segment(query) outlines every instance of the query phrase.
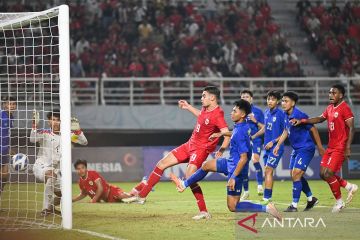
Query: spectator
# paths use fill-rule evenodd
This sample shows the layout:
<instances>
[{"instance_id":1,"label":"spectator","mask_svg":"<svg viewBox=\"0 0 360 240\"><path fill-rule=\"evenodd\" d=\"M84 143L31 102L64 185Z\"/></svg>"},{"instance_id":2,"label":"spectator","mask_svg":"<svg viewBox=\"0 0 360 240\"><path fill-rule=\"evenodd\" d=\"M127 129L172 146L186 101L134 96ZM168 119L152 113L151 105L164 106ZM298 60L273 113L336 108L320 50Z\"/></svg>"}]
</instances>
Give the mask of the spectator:
<instances>
[{"instance_id":1,"label":"spectator","mask_svg":"<svg viewBox=\"0 0 360 240\"><path fill-rule=\"evenodd\" d=\"M83 52L85 47L88 48L90 47L89 43L85 38L83 35L80 40L76 43L76 47L75 52L77 57L79 57Z\"/></svg>"},{"instance_id":2,"label":"spectator","mask_svg":"<svg viewBox=\"0 0 360 240\"><path fill-rule=\"evenodd\" d=\"M140 41L148 40L150 38L153 31L153 29L152 27L145 18L140 25L138 27L139 35L140 37Z\"/></svg>"}]
</instances>

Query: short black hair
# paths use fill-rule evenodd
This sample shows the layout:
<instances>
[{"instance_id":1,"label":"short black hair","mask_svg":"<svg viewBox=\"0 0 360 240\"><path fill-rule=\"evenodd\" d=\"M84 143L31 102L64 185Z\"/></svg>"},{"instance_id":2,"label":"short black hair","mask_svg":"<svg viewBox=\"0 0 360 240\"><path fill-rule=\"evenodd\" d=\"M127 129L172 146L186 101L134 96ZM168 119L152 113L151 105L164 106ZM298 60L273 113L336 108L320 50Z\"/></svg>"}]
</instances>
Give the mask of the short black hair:
<instances>
[{"instance_id":1,"label":"short black hair","mask_svg":"<svg viewBox=\"0 0 360 240\"><path fill-rule=\"evenodd\" d=\"M242 90L240 93L240 95L245 94L249 94L252 98L253 96L253 95L252 91L248 90Z\"/></svg>"},{"instance_id":2,"label":"short black hair","mask_svg":"<svg viewBox=\"0 0 360 240\"><path fill-rule=\"evenodd\" d=\"M87 161L83 159L78 159L74 164L74 168L76 169L78 165L83 164L87 169Z\"/></svg>"},{"instance_id":3,"label":"short black hair","mask_svg":"<svg viewBox=\"0 0 360 240\"><path fill-rule=\"evenodd\" d=\"M2 102L11 102L16 101L16 98L12 96L8 95L4 96L2 96L1 99Z\"/></svg>"},{"instance_id":4,"label":"short black hair","mask_svg":"<svg viewBox=\"0 0 360 240\"><path fill-rule=\"evenodd\" d=\"M281 94L280 92L275 90L272 90L267 93L267 98L270 97L274 97L278 100L282 99L281 98Z\"/></svg>"},{"instance_id":5,"label":"short black hair","mask_svg":"<svg viewBox=\"0 0 360 240\"><path fill-rule=\"evenodd\" d=\"M59 109L55 109L55 110L48 112L47 117L50 121L51 116L52 117L56 117L60 119L60 110Z\"/></svg>"},{"instance_id":6,"label":"short black hair","mask_svg":"<svg viewBox=\"0 0 360 240\"><path fill-rule=\"evenodd\" d=\"M220 99L220 90L215 86L207 86L202 90L205 91L216 96L217 99Z\"/></svg>"},{"instance_id":7,"label":"short black hair","mask_svg":"<svg viewBox=\"0 0 360 240\"><path fill-rule=\"evenodd\" d=\"M241 110L243 110L245 112L246 116L251 113L251 105L248 101L241 99L236 101L235 100L234 105L237 107Z\"/></svg>"},{"instance_id":8,"label":"short black hair","mask_svg":"<svg viewBox=\"0 0 360 240\"><path fill-rule=\"evenodd\" d=\"M336 84L331 87L334 88L335 88L339 90L343 95L344 97L345 95L345 87L343 85L339 84Z\"/></svg>"},{"instance_id":9,"label":"short black hair","mask_svg":"<svg viewBox=\"0 0 360 240\"><path fill-rule=\"evenodd\" d=\"M294 101L295 103L296 104L299 98L297 94L295 92L289 91L287 93L286 91L283 95L283 97L287 97Z\"/></svg>"}]
</instances>

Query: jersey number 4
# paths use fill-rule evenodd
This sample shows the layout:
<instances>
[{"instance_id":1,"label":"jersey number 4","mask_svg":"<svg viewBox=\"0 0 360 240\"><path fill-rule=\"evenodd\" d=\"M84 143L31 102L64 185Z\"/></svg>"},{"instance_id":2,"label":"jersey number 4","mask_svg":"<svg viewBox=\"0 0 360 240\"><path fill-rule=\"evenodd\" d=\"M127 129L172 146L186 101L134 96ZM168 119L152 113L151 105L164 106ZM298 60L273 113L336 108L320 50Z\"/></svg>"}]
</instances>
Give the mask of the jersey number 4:
<instances>
[{"instance_id":1,"label":"jersey number 4","mask_svg":"<svg viewBox=\"0 0 360 240\"><path fill-rule=\"evenodd\" d=\"M272 123L268 123L267 126L267 130L270 130L271 132L272 128Z\"/></svg>"}]
</instances>

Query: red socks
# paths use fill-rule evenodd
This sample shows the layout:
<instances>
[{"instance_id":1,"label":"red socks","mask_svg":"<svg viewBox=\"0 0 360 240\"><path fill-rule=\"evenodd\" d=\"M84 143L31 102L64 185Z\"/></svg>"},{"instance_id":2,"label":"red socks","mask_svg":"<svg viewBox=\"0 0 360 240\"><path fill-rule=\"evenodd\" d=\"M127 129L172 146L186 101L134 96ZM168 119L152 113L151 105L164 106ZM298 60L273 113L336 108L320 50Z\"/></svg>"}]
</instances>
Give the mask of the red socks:
<instances>
[{"instance_id":1,"label":"red socks","mask_svg":"<svg viewBox=\"0 0 360 240\"><path fill-rule=\"evenodd\" d=\"M206 203L205 205L204 197L202 191L200 187L197 183L194 184L190 186L190 187L197 201L197 204L200 211L202 211L207 212Z\"/></svg>"},{"instance_id":2,"label":"red socks","mask_svg":"<svg viewBox=\"0 0 360 240\"><path fill-rule=\"evenodd\" d=\"M340 184L341 187L345 188L347 184L347 182L344 178L343 180L340 176L335 175L335 176Z\"/></svg>"},{"instance_id":3,"label":"red socks","mask_svg":"<svg viewBox=\"0 0 360 240\"><path fill-rule=\"evenodd\" d=\"M139 194L139 197L144 198L147 196L152 189L154 185L155 185L159 182L161 177L164 171L157 167L155 167L152 173L151 173L146 185L145 183L142 189Z\"/></svg>"},{"instance_id":4,"label":"red socks","mask_svg":"<svg viewBox=\"0 0 360 240\"><path fill-rule=\"evenodd\" d=\"M144 182L140 182L139 184L134 187L134 189L135 189L139 192L142 190L145 185L145 183Z\"/></svg>"},{"instance_id":5,"label":"red socks","mask_svg":"<svg viewBox=\"0 0 360 240\"><path fill-rule=\"evenodd\" d=\"M336 200L340 199L341 197L340 183L339 182L336 176L332 176L327 179L326 180L326 181L329 185L332 192ZM343 181L345 181L344 179Z\"/></svg>"}]
</instances>

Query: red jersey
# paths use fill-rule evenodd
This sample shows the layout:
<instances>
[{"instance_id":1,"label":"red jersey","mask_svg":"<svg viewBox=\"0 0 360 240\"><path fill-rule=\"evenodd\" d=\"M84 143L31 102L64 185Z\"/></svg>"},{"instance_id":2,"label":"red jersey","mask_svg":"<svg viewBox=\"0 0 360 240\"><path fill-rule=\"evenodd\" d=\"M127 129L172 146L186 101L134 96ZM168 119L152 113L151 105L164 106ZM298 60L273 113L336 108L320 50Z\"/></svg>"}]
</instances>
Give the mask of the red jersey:
<instances>
[{"instance_id":1,"label":"red jersey","mask_svg":"<svg viewBox=\"0 0 360 240\"><path fill-rule=\"evenodd\" d=\"M99 200L101 199L105 201L107 201L107 197L109 190L110 186L109 185L103 177L97 172L93 170L88 170L87 172L87 176L84 180L81 176L79 179L79 186L81 190L86 192L87 195L91 198L93 198L95 196L97 188L97 186L95 182L98 178L99 180L100 178L103 189L103 193Z\"/></svg>"},{"instance_id":2,"label":"red jersey","mask_svg":"<svg viewBox=\"0 0 360 240\"><path fill-rule=\"evenodd\" d=\"M227 124L224 118L224 112L220 106L219 106L212 110L213 111L208 111L203 107L197 119L197 122L194 129L191 137L189 141L190 145L190 151L199 148L205 149L210 152L214 151L215 148L219 140L219 138L209 142L209 137L214 133L219 132L221 128L226 128Z\"/></svg>"},{"instance_id":3,"label":"red jersey","mask_svg":"<svg viewBox=\"0 0 360 240\"><path fill-rule=\"evenodd\" d=\"M344 150L346 146L346 142L349 136L349 129L346 124L345 121L354 117L353 113L347 103L343 101L336 107L332 104L327 107L321 116L327 119L328 124L329 138L328 148L336 149L340 150Z\"/></svg>"}]
</instances>

